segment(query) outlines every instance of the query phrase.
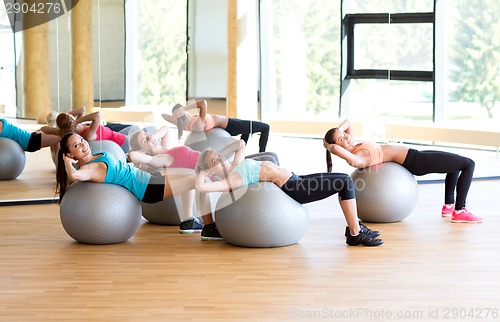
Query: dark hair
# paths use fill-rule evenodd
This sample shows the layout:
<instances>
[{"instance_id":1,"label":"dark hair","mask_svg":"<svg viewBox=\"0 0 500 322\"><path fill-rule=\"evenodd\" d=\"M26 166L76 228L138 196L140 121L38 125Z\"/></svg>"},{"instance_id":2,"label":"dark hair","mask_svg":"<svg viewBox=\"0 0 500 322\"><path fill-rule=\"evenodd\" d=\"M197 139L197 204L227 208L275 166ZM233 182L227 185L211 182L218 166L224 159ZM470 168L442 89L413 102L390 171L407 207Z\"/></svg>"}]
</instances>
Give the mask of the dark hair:
<instances>
[{"instance_id":1,"label":"dark hair","mask_svg":"<svg viewBox=\"0 0 500 322\"><path fill-rule=\"evenodd\" d=\"M330 144L335 144L334 135L338 128L331 128L331 129L327 131L324 138L325 142L329 143ZM326 158L327 168L327 172L331 172L332 170L332 162L330 150L326 149Z\"/></svg>"},{"instance_id":2,"label":"dark hair","mask_svg":"<svg viewBox=\"0 0 500 322\"><path fill-rule=\"evenodd\" d=\"M69 145L68 141L71 136L76 133L70 132L65 134L64 134L59 144L60 148L58 152L57 160L56 177L56 182L55 193L60 195L59 196L58 204L60 204L64 195L68 188L70 184L68 180L68 176L65 167L63 156L64 154L69 153Z\"/></svg>"},{"instance_id":3,"label":"dark hair","mask_svg":"<svg viewBox=\"0 0 500 322\"><path fill-rule=\"evenodd\" d=\"M59 136L62 137L67 133L72 132L71 125L73 121L69 113L61 113L57 116L56 121L57 126L59 129Z\"/></svg>"},{"instance_id":4,"label":"dark hair","mask_svg":"<svg viewBox=\"0 0 500 322\"><path fill-rule=\"evenodd\" d=\"M185 117L184 115L178 118L177 119L177 125L178 135L178 139L179 141L182 137L183 133L183 125ZM180 104L176 104L176 105L172 107L172 115L175 113L173 112L179 108L184 107Z\"/></svg>"}]
</instances>

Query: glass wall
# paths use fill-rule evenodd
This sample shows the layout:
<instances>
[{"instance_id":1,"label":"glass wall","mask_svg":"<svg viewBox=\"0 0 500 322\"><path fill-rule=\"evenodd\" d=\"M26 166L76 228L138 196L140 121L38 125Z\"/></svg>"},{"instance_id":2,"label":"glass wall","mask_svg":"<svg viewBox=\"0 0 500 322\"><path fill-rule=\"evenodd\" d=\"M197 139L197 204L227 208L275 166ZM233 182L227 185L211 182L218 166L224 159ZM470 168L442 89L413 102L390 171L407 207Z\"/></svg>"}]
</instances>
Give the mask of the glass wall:
<instances>
[{"instance_id":1,"label":"glass wall","mask_svg":"<svg viewBox=\"0 0 500 322\"><path fill-rule=\"evenodd\" d=\"M434 27L432 21L424 20L414 16L410 19L409 14L418 13L434 13L434 1L430 0L422 1L412 1L344 0L342 15L353 15L358 18L358 23L354 24L352 33L348 41L353 41L353 45L343 52L345 58L354 60L346 64L352 64L354 70L361 70L372 71L378 77L365 76L358 78L343 74L342 115L351 119L362 120L368 119L383 122L432 122L434 117L434 88L432 77L426 81L411 79L421 72L433 73L434 67ZM404 73L407 80L397 79L392 75L397 72ZM373 14L379 14L378 18L374 18ZM381 75L385 71L385 79Z\"/></svg>"},{"instance_id":2,"label":"glass wall","mask_svg":"<svg viewBox=\"0 0 500 322\"><path fill-rule=\"evenodd\" d=\"M0 3L0 116L5 116L14 117L16 114L16 98L15 75L15 65L16 63L14 45L14 36L4 5Z\"/></svg>"},{"instance_id":3,"label":"glass wall","mask_svg":"<svg viewBox=\"0 0 500 322\"><path fill-rule=\"evenodd\" d=\"M477 1L453 0L375 0L311 1L289 0L275 1L261 0L261 17L262 109L264 119L323 121L337 116L372 120L376 117L380 122L433 123L451 127L470 126L471 122L482 128L498 130L500 86L500 21L496 15L500 10L500 2L492 0ZM348 89L340 86L341 74L341 41L340 32L341 14L375 14L380 13L397 14L434 13L436 22L412 23L357 24L355 28L354 59L355 68L397 70L434 73L435 81L360 78L350 79Z\"/></svg>"},{"instance_id":4,"label":"glass wall","mask_svg":"<svg viewBox=\"0 0 500 322\"><path fill-rule=\"evenodd\" d=\"M186 37L187 1L169 0L160 1L154 0L128 0L126 4L126 20L127 48L126 69L127 85L126 106L141 105L159 105L163 104L172 105L176 102L186 102L186 76L187 72Z\"/></svg>"},{"instance_id":5,"label":"glass wall","mask_svg":"<svg viewBox=\"0 0 500 322\"><path fill-rule=\"evenodd\" d=\"M317 120L323 118L330 118L338 116L340 59L340 7L338 1L324 0L313 0L309 1L297 0L275 1L262 0L261 5L261 59L263 68L261 77L262 113L265 120L279 119L294 120Z\"/></svg>"},{"instance_id":6,"label":"glass wall","mask_svg":"<svg viewBox=\"0 0 500 322\"><path fill-rule=\"evenodd\" d=\"M492 0L485 0L472 2L463 0L446 1L445 13L446 47L446 99L444 112L446 123L454 126L498 131L500 116L500 22L497 15L500 11L500 2Z\"/></svg>"}]
</instances>

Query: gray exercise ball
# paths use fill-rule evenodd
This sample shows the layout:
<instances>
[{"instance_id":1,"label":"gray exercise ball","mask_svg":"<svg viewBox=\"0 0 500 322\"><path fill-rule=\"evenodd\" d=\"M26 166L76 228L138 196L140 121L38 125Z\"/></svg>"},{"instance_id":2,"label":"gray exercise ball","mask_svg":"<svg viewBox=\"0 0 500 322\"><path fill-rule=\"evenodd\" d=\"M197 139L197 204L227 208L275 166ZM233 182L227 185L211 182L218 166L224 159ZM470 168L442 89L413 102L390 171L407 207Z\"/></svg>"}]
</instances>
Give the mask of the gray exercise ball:
<instances>
[{"instance_id":1,"label":"gray exercise ball","mask_svg":"<svg viewBox=\"0 0 500 322\"><path fill-rule=\"evenodd\" d=\"M219 128L214 128L210 130L203 132L190 132L185 139L184 144L190 147L194 150L199 151L203 151L209 148L214 150L219 151L228 145L238 140L231 136L228 132L223 129Z\"/></svg>"},{"instance_id":2,"label":"gray exercise ball","mask_svg":"<svg viewBox=\"0 0 500 322\"><path fill-rule=\"evenodd\" d=\"M142 212L142 216L150 222L155 224L164 225L172 225L176 226L181 224L181 219L180 219L182 212L182 202L180 196L175 196L156 203L147 203L141 202Z\"/></svg>"},{"instance_id":3,"label":"gray exercise ball","mask_svg":"<svg viewBox=\"0 0 500 322\"><path fill-rule=\"evenodd\" d=\"M12 139L1 137L0 140L0 180L11 180L17 178L21 174L25 167L26 161L26 157L24 149L16 142Z\"/></svg>"},{"instance_id":4,"label":"gray exercise ball","mask_svg":"<svg viewBox=\"0 0 500 322\"><path fill-rule=\"evenodd\" d=\"M126 189L120 186L112 184L87 182L74 182L66 192L61 202L60 209L60 217L63 227L70 237L82 243L93 244L112 244L126 241L132 237L139 228L142 218L141 207L138 199L130 192Z\"/></svg>"},{"instance_id":5,"label":"gray exercise ball","mask_svg":"<svg viewBox=\"0 0 500 322\"><path fill-rule=\"evenodd\" d=\"M174 197L166 199L162 201L154 203L150 203L140 202L142 209L142 216L150 222L155 224L166 225L180 225L181 221L182 207L182 201L180 196L174 196ZM164 184L165 180L163 176L153 176L150 180L150 184Z\"/></svg>"},{"instance_id":6,"label":"gray exercise ball","mask_svg":"<svg viewBox=\"0 0 500 322\"><path fill-rule=\"evenodd\" d=\"M291 198L272 182L262 182L234 190L232 195L228 192L221 194L216 207L215 218L219 232L227 242L233 245L245 247L280 247L297 243L305 234L309 224L308 209Z\"/></svg>"},{"instance_id":7,"label":"gray exercise ball","mask_svg":"<svg viewBox=\"0 0 500 322\"><path fill-rule=\"evenodd\" d=\"M401 221L411 214L416 205L418 197L418 185L414 176L407 170L399 164L392 162L386 162L366 168L356 170L351 174L355 187L358 216L362 221L377 223L389 223Z\"/></svg>"},{"instance_id":8,"label":"gray exercise ball","mask_svg":"<svg viewBox=\"0 0 500 322\"><path fill-rule=\"evenodd\" d=\"M110 140L100 140L96 141L90 141L88 142L90 147L91 147L92 154L96 154L102 152L106 152L112 155L117 160L121 161L125 163L127 162L127 157L123 149L116 143Z\"/></svg>"}]
</instances>

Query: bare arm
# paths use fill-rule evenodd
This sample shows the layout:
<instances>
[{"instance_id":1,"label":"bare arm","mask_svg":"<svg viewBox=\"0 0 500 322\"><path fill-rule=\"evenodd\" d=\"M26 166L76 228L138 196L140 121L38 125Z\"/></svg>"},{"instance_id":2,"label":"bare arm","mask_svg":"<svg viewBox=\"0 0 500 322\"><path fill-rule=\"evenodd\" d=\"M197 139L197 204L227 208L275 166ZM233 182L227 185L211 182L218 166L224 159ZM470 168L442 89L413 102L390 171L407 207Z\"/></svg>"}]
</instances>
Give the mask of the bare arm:
<instances>
[{"instance_id":1,"label":"bare arm","mask_svg":"<svg viewBox=\"0 0 500 322\"><path fill-rule=\"evenodd\" d=\"M203 123L208 112L208 105L206 100L198 100L193 103L193 101L189 102L188 103L185 107L181 108L180 108L175 112L180 111L177 113L183 113L190 110L194 109L198 109L198 114L200 118L200 119Z\"/></svg>"},{"instance_id":2,"label":"bare arm","mask_svg":"<svg viewBox=\"0 0 500 322\"><path fill-rule=\"evenodd\" d=\"M86 110L87 109L83 106L78 108L71 110L73 111L71 111L67 113L73 115L77 119L85 115Z\"/></svg>"},{"instance_id":3,"label":"bare arm","mask_svg":"<svg viewBox=\"0 0 500 322\"><path fill-rule=\"evenodd\" d=\"M59 133L59 128L55 128L50 126L44 126L39 130L46 134L57 135L58 137Z\"/></svg>"},{"instance_id":4,"label":"bare arm","mask_svg":"<svg viewBox=\"0 0 500 322\"><path fill-rule=\"evenodd\" d=\"M219 151L219 155L220 154L225 156L234 152L235 152L233 163L238 163L245 158L245 143L242 139L232 143L228 145Z\"/></svg>"},{"instance_id":5,"label":"bare arm","mask_svg":"<svg viewBox=\"0 0 500 322\"><path fill-rule=\"evenodd\" d=\"M369 166L371 159L369 155L366 150L361 150L354 154L349 151L341 146L336 144L330 144L323 142L328 151L333 154L347 161L350 166L357 168L364 168Z\"/></svg>"},{"instance_id":6,"label":"bare arm","mask_svg":"<svg viewBox=\"0 0 500 322\"><path fill-rule=\"evenodd\" d=\"M352 135L351 122L347 119L345 119L338 127L338 128L341 132L345 132L350 135Z\"/></svg>"},{"instance_id":7,"label":"bare arm","mask_svg":"<svg viewBox=\"0 0 500 322\"><path fill-rule=\"evenodd\" d=\"M83 181L100 182L104 182L105 176L106 178L107 168L105 164L101 162L93 163L84 165L77 169L73 166L78 162L73 159L64 155L63 157L65 165L66 172L70 181Z\"/></svg>"},{"instance_id":8,"label":"bare arm","mask_svg":"<svg viewBox=\"0 0 500 322\"><path fill-rule=\"evenodd\" d=\"M168 122L177 126L177 118L172 115L166 113L162 113L161 115L163 119L164 119Z\"/></svg>"},{"instance_id":9,"label":"bare arm","mask_svg":"<svg viewBox=\"0 0 500 322\"><path fill-rule=\"evenodd\" d=\"M95 113L88 114L79 118L75 119L75 123L81 123L89 121L91 122L88 129L83 136L87 141L91 141L95 139L97 135L97 130L100 123L100 120L101 116L100 112L93 112Z\"/></svg>"},{"instance_id":10,"label":"bare arm","mask_svg":"<svg viewBox=\"0 0 500 322\"><path fill-rule=\"evenodd\" d=\"M211 192L226 192L242 187L243 185L242 179L238 173L234 173L230 174L227 178L225 178L220 181L213 181L215 182L208 181L209 175L207 171L202 171L197 175L195 183L195 187L197 191L206 193Z\"/></svg>"},{"instance_id":11,"label":"bare arm","mask_svg":"<svg viewBox=\"0 0 500 322\"><path fill-rule=\"evenodd\" d=\"M169 138L170 128L169 130L168 126L163 126L157 130L153 135L155 137L159 139L160 139L160 143L162 147L168 148L168 144Z\"/></svg>"},{"instance_id":12,"label":"bare arm","mask_svg":"<svg viewBox=\"0 0 500 322\"><path fill-rule=\"evenodd\" d=\"M166 168L170 166L173 161L173 157L169 155L165 154L155 155L157 156L151 156L141 151L130 151L128 155L130 161L136 164L145 164L150 167L157 168Z\"/></svg>"},{"instance_id":13,"label":"bare arm","mask_svg":"<svg viewBox=\"0 0 500 322\"><path fill-rule=\"evenodd\" d=\"M200 100L196 102L196 105L199 110L199 116L203 123L204 121L208 111L208 107L207 102L206 100Z\"/></svg>"}]
</instances>

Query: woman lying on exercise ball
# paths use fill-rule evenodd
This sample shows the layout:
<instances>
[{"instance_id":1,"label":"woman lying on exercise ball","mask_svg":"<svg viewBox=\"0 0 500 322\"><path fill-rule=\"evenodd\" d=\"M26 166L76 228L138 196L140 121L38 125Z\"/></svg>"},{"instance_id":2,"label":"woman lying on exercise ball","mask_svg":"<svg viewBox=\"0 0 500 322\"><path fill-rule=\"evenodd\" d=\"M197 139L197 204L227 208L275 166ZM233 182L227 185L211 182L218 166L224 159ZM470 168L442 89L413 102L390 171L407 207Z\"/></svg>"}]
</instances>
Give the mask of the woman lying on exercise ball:
<instances>
[{"instance_id":1,"label":"woman lying on exercise ball","mask_svg":"<svg viewBox=\"0 0 500 322\"><path fill-rule=\"evenodd\" d=\"M130 150L128 154L129 159L135 166L148 172L160 170L164 168L184 168L195 169L198 158L201 152L194 150L187 146L181 145L170 148L168 146L169 127L163 126L151 134L143 130L139 130L133 133L130 137ZM201 232L201 240L221 240L222 238L218 232L209 224L213 224L213 219L211 215L203 216L203 220L205 224ZM277 154L270 152L261 152L261 153L245 156L249 158L260 160L270 160L275 163L279 163ZM208 199L202 202L210 203ZM204 199L207 196L199 196ZM211 211L207 208L207 213Z\"/></svg>"},{"instance_id":2,"label":"woman lying on exercise ball","mask_svg":"<svg viewBox=\"0 0 500 322\"><path fill-rule=\"evenodd\" d=\"M14 125L10 123L4 118L0 118L0 137L8 138L18 143L22 147L24 151L30 152L34 152L39 150L44 147L49 147L58 143L60 139L57 135L46 134L41 131L36 131L31 133Z\"/></svg>"},{"instance_id":3,"label":"woman lying on exercise ball","mask_svg":"<svg viewBox=\"0 0 500 322\"><path fill-rule=\"evenodd\" d=\"M244 141L240 140L225 148L224 152L236 151L233 161L229 163L222 154L210 149L201 153L195 170L196 174L196 189L201 192L225 192L260 182L273 182L286 194L299 203L303 204L324 199L337 193L339 194L339 201L347 223L346 232L347 244L353 246L357 245L372 246L378 246L384 242L377 238L381 233L369 229L360 223L357 216L354 186L353 182L349 175L340 173L320 173L301 176L295 174L288 170L268 161L258 161L244 158L245 145Z\"/></svg>"},{"instance_id":4,"label":"woman lying on exercise ball","mask_svg":"<svg viewBox=\"0 0 500 322\"><path fill-rule=\"evenodd\" d=\"M136 196L138 200L147 203L155 203L176 195L181 195L183 200L184 221L197 222L192 214L194 198L194 183L195 176L193 171L188 169L165 169L164 184L151 184L152 177L160 177L159 173L152 174L136 168L129 164L117 160L110 154L104 152L93 155L87 141L77 133L67 133L61 138L56 175L56 191L59 195L59 205L71 182L76 181L85 181L116 184L126 188ZM185 233L201 230L202 225L198 223L200 227L195 230L186 229Z\"/></svg>"},{"instance_id":5,"label":"woman lying on exercise ball","mask_svg":"<svg viewBox=\"0 0 500 322\"><path fill-rule=\"evenodd\" d=\"M177 126L178 130L178 139L180 140L184 130L188 131L199 132L207 131L216 127L224 129L232 136L241 135L241 139L247 142L250 134L260 132L259 147L259 152L263 152L266 150L270 129L269 125L262 122L237 119L219 115L209 114L206 100L199 100L194 103L183 106L177 103L172 109L172 115L168 114L162 114L162 117L167 121ZM198 109L200 113L192 115L188 112L194 109Z\"/></svg>"},{"instance_id":6,"label":"woman lying on exercise ball","mask_svg":"<svg viewBox=\"0 0 500 322\"><path fill-rule=\"evenodd\" d=\"M351 124L349 120L345 120L338 127L330 129L324 136L324 146L327 150L326 156L328 172L332 166L330 153L334 154L347 161L349 165L358 168L364 168L384 162L395 162L401 165L414 175L418 176L433 173L446 173L445 186L445 198L441 216L452 216L452 222L476 223L483 222L482 218L472 214L466 208L466 199L472 180L475 164L473 160L456 154L440 151L420 151L403 146L386 144L378 144L371 142L355 142L351 129ZM457 193L455 198L455 188Z\"/></svg>"},{"instance_id":7,"label":"woman lying on exercise ball","mask_svg":"<svg viewBox=\"0 0 500 322\"><path fill-rule=\"evenodd\" d=\"M169 135L170 131L167 126L163 126L151 134L143 130L139 130L130 135L130 150L128 154L128 159L141 169L147 169L151 168L155 169L170 168L187 168L194 169L198 159L200 152L184 145L180 145L173 147L169 147ZM259 153L246 156L248 158L271 161L279 165L278 156L272 152L261 152Z\"/></svg>"},{"instance_id":8,"label":"woman lying on exercise ball","mask_svg":"<svg viewBox=\"0 0 500 322\"><path fill-rule=\"evenodd\" d=\"M56 128L49 126L44 126L41 130L46 133L58 135L61 137L67 133L74 132L80 135L87 141L94 141L107 140L115 142L117 144L123 149L124 153L127 153L129 149L129 143L128 136L122 133L115 131L108 127L101 124L101 116L100 112L94 112L89 114L85 114L85 107L81 107L68 112L63 112L58 114L56 118Z\"/></svg>"},{"instance_id":9,"label":"woman lying on exercise ball","mask_svg":"<svg viewBox=\"0 0 500 322\"><path fill-rule=\"evenodd\" d=\"M139 130L130 135L130 150L128 154L128 159L141 169L183 168L194 169L196 163L200 152L192 149L186 145L181 145L169 148L169 135L170 131L167 126L163 126L153 133L149 133L143 130Z\"/></svg>"}]
</instances>

